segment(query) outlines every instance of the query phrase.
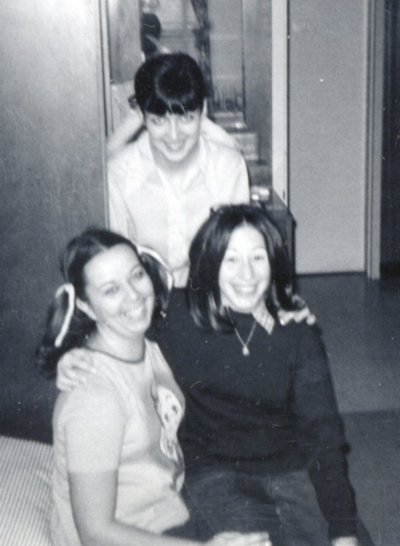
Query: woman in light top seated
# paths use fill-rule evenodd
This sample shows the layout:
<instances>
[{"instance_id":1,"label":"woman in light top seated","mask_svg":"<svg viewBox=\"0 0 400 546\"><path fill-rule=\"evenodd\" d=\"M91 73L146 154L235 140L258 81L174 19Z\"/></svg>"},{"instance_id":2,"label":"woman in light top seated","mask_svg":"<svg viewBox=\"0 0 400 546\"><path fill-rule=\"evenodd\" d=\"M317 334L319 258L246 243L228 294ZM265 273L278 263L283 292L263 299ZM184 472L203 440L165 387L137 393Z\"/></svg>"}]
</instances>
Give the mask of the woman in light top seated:
<instances>
[{"instance_id":1,"label":"woman in light top seated","mask_svg":"<svg viewBox=\"0 0 400 546\"><path fill-rule=\"evenodd\" d=\"M38 351L38 362L46 373L54 373L59 357L77 346L90 358L96 371L88 380L71 392L60 394L56 403L53 420L55 465L53 485L54 505L51 522L53 542L58 546L69 545L117 546L200 544L180 492L184 478L183 457L177 438L177 431L184 412L184 399L165 360L156 344L146 340L145 335L153 319L165 306L167 291L161 269L155 260L121 236L104 230L88 230L70 242L65 252L62 265L65 284L58 291L49 312L46 332ZM208 542L213 545L231 544L238 546L269 544L267 534L244 535L236 534L220 534Z\"/></svg>"},{"instance_id":2,"label":"woman in light top seated","mask_svg":"<svg viewBox=\"0 0 400 546\"><path fill-rule=\"evenodd\" d=\"M249 186L246 166L242 155L227 142L232 140L223 131L207 121L205 107L207 92L205 81L199 66L189 55L182 53L161 54L148 60L139 68L135 76L135 101L143 121L144 129L135 140L112 154L108 162L108 176L110 227L130 239L157 251L172 270L176 287L185 287L188 270L188 251L192 238L201 224L208 216L211 208L221 204L249 202Z\"/></svg>"}]
</instances>

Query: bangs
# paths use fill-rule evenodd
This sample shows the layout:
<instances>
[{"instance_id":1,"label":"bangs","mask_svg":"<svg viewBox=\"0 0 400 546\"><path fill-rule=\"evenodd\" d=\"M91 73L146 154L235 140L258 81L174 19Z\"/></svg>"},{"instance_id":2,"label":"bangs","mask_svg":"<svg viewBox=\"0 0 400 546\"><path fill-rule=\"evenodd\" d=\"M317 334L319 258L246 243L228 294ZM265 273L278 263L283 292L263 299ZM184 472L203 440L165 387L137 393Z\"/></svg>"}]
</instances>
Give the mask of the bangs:
<instances>
[{"instance_id":1,"label":"bangs","mask_svg":"<svg viewBox=\"0 0 400 546\"><path fill-rule=\"evenodd\" d=\"M163 116L168 113L182 115L189 111L193 111L201 109L204 101L196 95L195 90L189 88L185 89L181 86L183 88L169 88L164 92L159 86L144 104L144 110L159 116Z\"/></svg>"}]
</instances>

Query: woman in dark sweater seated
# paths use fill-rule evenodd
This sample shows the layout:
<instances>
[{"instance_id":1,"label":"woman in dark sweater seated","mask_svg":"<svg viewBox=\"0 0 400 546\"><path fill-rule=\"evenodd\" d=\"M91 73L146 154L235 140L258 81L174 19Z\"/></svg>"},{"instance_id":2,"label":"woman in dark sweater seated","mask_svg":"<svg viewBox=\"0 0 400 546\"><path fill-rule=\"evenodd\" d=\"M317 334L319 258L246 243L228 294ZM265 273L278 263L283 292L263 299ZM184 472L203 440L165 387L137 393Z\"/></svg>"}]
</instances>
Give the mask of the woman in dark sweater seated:
<instances>
[{"instance_id":1,"label":"woman in dark sweater seated","mask_svg":"<svg viewBox=\"0 0 400 546\"><path fill-rule=\"evenodd\" d=\"M352 489L347 476L344 451L346 443L334 396L326 355L317 330L304 323L282 326L276 318L285 301L285 291L280 289L281 281L278 258L282 252L282 242L261 209L247 205L221 207L204 223L191 245L189 282L186 295L193 321L180 310L186 303L180 290L172 293L167 316L154 334L186 398L186 416L180 435L186 466L187 501L204 523L205 537L225 529L247 531L267 528L274 545L297 546L354 546L358 544L356 537L356 511Z\"/></svg>"}]
</instances>

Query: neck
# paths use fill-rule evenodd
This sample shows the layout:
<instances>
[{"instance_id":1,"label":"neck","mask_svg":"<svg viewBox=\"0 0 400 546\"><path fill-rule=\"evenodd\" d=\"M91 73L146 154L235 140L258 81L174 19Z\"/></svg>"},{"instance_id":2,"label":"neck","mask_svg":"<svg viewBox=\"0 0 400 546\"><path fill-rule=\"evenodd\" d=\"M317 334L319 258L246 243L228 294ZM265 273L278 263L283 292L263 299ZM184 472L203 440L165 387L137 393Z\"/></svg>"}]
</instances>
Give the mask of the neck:
<instances>
[{"instance_id":1,"label":"neck","mask_svg":"<svg viewBox=\"0 0 400 546\"><path fill-rule=\"evenodd\" d=\"M100 327L90 338L88 341L88 347L95 350L106 353L119 359L130 362L137 362L143 360L145 351L145 339L143 335L127 339L120 337L111 335L110 332L103 332Z\"/></svg>"}]
</instances>

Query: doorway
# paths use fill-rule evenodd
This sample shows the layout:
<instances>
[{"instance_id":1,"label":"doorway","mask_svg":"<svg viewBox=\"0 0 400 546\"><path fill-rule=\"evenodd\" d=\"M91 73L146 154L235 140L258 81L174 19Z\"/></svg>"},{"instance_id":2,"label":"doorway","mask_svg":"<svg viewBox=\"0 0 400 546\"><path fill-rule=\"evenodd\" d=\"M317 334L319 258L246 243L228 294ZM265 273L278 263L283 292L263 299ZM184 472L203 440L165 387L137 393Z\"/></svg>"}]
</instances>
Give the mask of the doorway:
<instances>
[{"instance_id":1,"label":"doorway","mask_svg":"<svg viewBox=\"0 0 400 546\"><path fill-rule=\"evenodd\" d=\"M381 219L381 261L380 266L382 276L400 276L400 5L397 0L385 0L385 28L383 106L382 172Z\"/></svg>"}]
</instances>

